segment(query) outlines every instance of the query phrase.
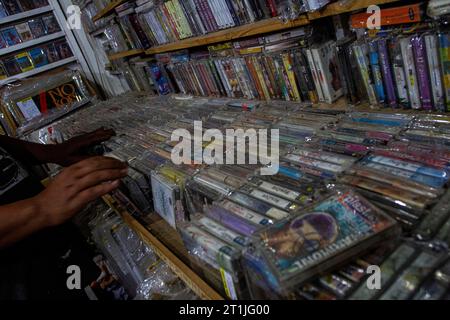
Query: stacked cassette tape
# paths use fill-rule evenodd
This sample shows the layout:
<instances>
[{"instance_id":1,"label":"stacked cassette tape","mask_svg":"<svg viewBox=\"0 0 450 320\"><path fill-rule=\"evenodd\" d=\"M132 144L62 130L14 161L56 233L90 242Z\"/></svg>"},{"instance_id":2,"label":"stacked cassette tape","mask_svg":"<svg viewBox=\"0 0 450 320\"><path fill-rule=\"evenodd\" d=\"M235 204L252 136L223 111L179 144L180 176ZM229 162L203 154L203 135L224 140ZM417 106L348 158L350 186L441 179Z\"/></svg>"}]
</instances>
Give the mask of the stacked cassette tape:
<instances>
[{"instance_id":1,"label":"stacked cassette tape","mask_svg":"<svg viewBox=\"0 0 450 320\"><path fill-rule=\"evenodd\" d=\"M310 105L283 101L263 103L246 100L211 98L195 98L177 95L158 97L134 93L87 108L29 136L32 140L48 143L59 141L102 126L113 128L118 134L100 147L99 152L128 162L130 169L128 176L114 196L136 216L156 213L180 234L190 255L202 273L216 289L230 299L265 298L324 299L422 299L443 298L447 293L448 255L450 220L448 177L450 120L446 115L319 110ZM263 174L276 164L270 156L251 149L264 135L262 129L277 129L279 165L274 174ZM194 137L210 134L209 129L224 135L230 130L255 131L254 141L251 137L240 144L235 141L217 149L219 141L204 138L199 143ZM382 283L383 290L366 292L367 269L374 265L380 266L388 280ZM198 156L210 153L213 148L215 152L213 159L232 160L234 164L208 163ZM181 142L189 144L184 163L178 165L175 160ZM418 274L413 287L405 285L406 278ZM389 266L401 262L391 274ZM239 164L239 150L245 162ZM256 155L257 162L250 163L250 159ZM399 240L400 233L407 241Z\"/></svg>"}]
</instances>

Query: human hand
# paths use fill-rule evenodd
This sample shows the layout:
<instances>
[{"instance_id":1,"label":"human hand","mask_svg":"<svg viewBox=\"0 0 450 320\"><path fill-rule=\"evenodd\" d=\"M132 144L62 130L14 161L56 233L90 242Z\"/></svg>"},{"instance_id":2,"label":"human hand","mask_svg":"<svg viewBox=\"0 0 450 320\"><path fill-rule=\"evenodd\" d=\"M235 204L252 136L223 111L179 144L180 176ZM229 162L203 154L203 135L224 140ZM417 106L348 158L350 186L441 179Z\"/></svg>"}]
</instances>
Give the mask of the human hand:
<instances>
[{"instance_id":1,"label":"human hand","mask_svg":"<svg viewBox=\"0 0 450 320\"><path fill-rule=\"evenodd\" d=\"M87 149L100 143L108 140L115 135L114 130L101 128L92 132L75 137L63 143L48 146L52 150L47 150L49 159L46 162L55 163L64 166L69 166L92 156L87 153Z\"/></svg>"},{"instance_id":2,"label":"human hand","mask_svg":"<svg viewBox=\"0 0 450 320\"><path fill-rule=\"evenodd\" d=\"M43 215L47 226L55 226L65 222L82 209L90 202L118 188L120 183L120 179L127 175L127 165L120 161L112 158L104 157L93 157L82 161L63 170L48 186L44 191L32 199L37 208L37 212Z\"/></svg>"}]
</instances>

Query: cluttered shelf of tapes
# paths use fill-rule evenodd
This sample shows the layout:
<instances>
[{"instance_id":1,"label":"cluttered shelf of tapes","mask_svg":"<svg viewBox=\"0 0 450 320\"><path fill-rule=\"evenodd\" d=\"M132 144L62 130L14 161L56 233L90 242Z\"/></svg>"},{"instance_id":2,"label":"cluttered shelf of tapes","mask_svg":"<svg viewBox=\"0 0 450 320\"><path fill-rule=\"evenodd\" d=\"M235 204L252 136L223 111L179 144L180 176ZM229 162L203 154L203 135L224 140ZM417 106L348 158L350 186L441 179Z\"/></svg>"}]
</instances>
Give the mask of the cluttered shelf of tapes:
<instances>
[{"instance_id":1,"label":"cluttered shelf of tapes","mask_svg":"<svg viewBox=\"0 0 450 320\"><path fill-rule=\"evenodd\" d=\"M390 7L381 9L381 29L367 32L366 27L370 15L365 12L334 16L331 24L329 19L313 20L310 25L298 28L293 28L277 33L260 35L202 47L157 54L153 56L128 58L111 61L110 68L122 76L134 91L155 91L159 94L180 93L198 96L214 96L266 100L280 100L333 104L343 96L349 104L419 110L431 110L446 111L450 104L448 55L449 41L446 11L419 3L403 5L393 2ZM164 44L177 43L198 33L182 33L179 26L164 22L162 15L176 16L186 11L167 11L173 1L165 1L153 6L144 1L134 3L127 2L116 8L116 13L93 23L90 18L97 12L92 3L83 7L86 17L85 30L95 30L95 37L100 38L107 55L125 58L129 53L140 54L143 50ZM329 1L322 1L318 7L293 10L281 6L271 15L292 22L306 11L312 11L325 6ZM338 1L332 7L355 7L352 1ZM237 23L241 25L264 20L265 15ZM185 21L183 30L195 22ZM202 26L202 17L196 24ZM183 13L184 18L192 16ZM226 30L227 24L220 28Z\"/></svg>"},{"instance_id":2,"label":"cluttered shelf of tapes","mask_svg":"<svg viewBox=\"0 0 450 320\"><path fill-rule=\"evenodd\" d=\"M219 293L230 299L448 299L450 212L450 192L448 188L448 164L450 160L450 118L443 114L421 114L320 110L309 105L282 101L260 102L252 100L213 98L190 98L183 95L157 96L133 93L88 107L32 134L27 138L44 143L63 140L102 126L114 128L118 135L105 144L99 152L128 162L130 168L121 188L113 194L114 199L125 206L135 218L144 221L158 216L164 220L165 226L181 237L189 259L196 263L198 274ZM264 161L249 165L189 164L173 165L172 152L179 142L170 140L173 130L182 128L194 137L194 121L202 121L203 130L214 128L223 133L230 129L279 129L280 163L276 175L261 175ZM372 265L381 266L381 290L371 290L366 284L367 268ZM150 284L135 277L134 287L152 297ZM200 148L204 153L215 144L204 140ZM234 152L235 145L230 144L217 154ZM246 158L251 156L252 148L245 148Z\"/></svg>"}]
</instances>

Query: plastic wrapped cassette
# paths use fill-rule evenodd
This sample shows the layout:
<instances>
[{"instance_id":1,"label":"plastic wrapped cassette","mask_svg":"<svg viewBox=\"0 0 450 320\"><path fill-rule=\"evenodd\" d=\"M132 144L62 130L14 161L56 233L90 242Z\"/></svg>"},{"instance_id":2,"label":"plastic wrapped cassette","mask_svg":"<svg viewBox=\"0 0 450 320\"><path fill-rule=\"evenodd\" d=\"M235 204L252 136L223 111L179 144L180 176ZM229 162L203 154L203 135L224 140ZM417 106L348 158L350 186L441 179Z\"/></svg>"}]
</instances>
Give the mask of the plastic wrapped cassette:
<instances>
[{"instance_id":1,"label":"plastic wrapped cassette","mask_svg":"<svg viewBox=\"0 0 450 320\"><path fill-rule=\"evenodd\" d=\"M239 261L241 253L239 249L232 245L229 245L206 231L192 224L188 223L183 225L180 229L180 233L189 252L217 269L223 268L224 269L232 274L238 274L241 270Z\"/></svg>"},{"instance_id":2,"label":"plastic wrapped cassette","mask_svg":"<svg viewBox=\"0 0 450 320\"><path fill-rule=\"evenodd\" d=\"M155 212L159 214L166 222L174 228L177 228L179 223L186 220L186 216L182 200L181 191L178 184L176 184L157 172L153 171L151 174L151 180L153 199Z\"/></svg>"},{"instance_id":3,"label":"plastic wrapped cassette","mask_svg":"<svg viewBox=\"0 0 450 320\"><path fill-rule=\"evenodd\" d=\"M281 293L291 290L293 286L300 284L309 278L351 257L389 237L396 236L398 231L395 221L372 205L360 195L349 189L338 190L327 198L299 214L275 223L255 234L253 244L245 253L246 265L251 267L255 271L262 274L271 288Z\"/></svg>"}]
</instances>

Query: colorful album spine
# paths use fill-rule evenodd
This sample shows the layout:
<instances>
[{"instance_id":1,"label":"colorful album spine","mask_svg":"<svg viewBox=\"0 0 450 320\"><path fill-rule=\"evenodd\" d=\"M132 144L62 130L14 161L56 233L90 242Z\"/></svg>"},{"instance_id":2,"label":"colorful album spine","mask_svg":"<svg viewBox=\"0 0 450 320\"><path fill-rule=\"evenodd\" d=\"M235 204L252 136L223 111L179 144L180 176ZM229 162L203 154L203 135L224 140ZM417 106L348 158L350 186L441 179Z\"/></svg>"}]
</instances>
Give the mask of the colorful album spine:
<instances>
[{"instance_id":1,"label":"colorful album spine","mask_svg":"<svg viewBox=\"0 0 450 320\"><path fill-rule=\"evenodd\" d=\"M190 26L190 23L188 22L188 18L187 18L181 5L179 0L175 0L177 1L174 1L175 9L181 19L181 22L185 29L188 37L190 37L194 35L193 31Z\"/></svg>"},{"instance_id":2,"label":"colorful album spine","mask_svg":"<svg viewBox=\"0 0 450 320\"><path fill-rule=\"evenodd\" d=\"M180 38L184 39L188 37L189 37L188 30L186 30L184 25L182 21L182 13L181 15L177 12L176 8L175 3L176 0L172 0L168 2L165 3L168 4L168 10L171 16L174 21L180 35Z\"/></svg>"},{"instance_id":3,"label":"colorful album spine","mask_svg":"<svg viewBox=\"0 0 450 320\"><path fill-rule=\"evenodd\" d=\"M379 62L379 57L377 45L376 41L372 41L368 43L369 47L369 56L375 90L377 95L378 103L384 104L386 100L385 92L382 79L381 68Z\"/></svg>"},{"instance_id":4,"label":"colorful album spine","mask_svg":"<svg viewBox=\"0 0 450 320\"><path fill-rule=\"evenodd\" d=\"M197 7L194 0L188 0L188 4L190 5L191 10L191 14L197 25L201 34L206 34L207 32L207 30L201 18Z\"/></svg>"},{"instance_id":5,"label":"colorful album spine","mask_svg":"<svg viewBox=\"0 0 450 320\"><path fill-rule=\"evenodd\" d=\"M292 66L289 54L286 53L282 55L283 61L288 77L290 83L292 87L294 99L296 101L301 101L300 93L299 93L295 78L295 74L293 71L293 66Z\"/></svg>"},{"instance_id":6,"label":"colorful album spine","mask_svg":"<svg viewBox=\"0 0 450 320\"><path fill-rule=\"evenodd\" d=\"M423 36L414 36L411 40L414 52L417 73L417 77L419 86L420 98L422 102L422 108L425 110L433 110L432 99L432 95L430 85L430 78L428 66L427 56L425 42Z\"/></svg>"},{"instance_id":7,"label":"colorful album spine","mask_svg":"<svg viewBox=\"0 0 450 320\"><path fill-rule=\"evenodd\" d=\"M200 0L200 1L202 4L203 9L205 12L207 18L213 29L211 30L213 31L217 31L219 28L218 24L214 16L211 8L208 2L208 0Z\"/></svg>"},{"instance_id":8,"label":"colorful album spine","mask_svg":"<svg viewBox=\"0 0 450 320\"><path fill-rule=\"evenodd\" d=\"M409 93L411 108L416 109L420 109L421 107L420 97L417 78L414 57L410 37L402 38L401 37L400 42L401 50L405 68L405 72L407 77L407 85Z\"/></svg>"},{"instance_id":9,"label":"colorful album spine","mask_svg":"<svg viewBox=\"0 0 450 320\"><path fill-rule=\"evenodd\" d=\"M378 42L378 46L380 62L387 96L387 102L389 106L394 108L397 107L397 100L395 92L394 82L392 74L391 64L389 60L389 56L387 44L387 39L380 39Z\"/></svg>"},{"instance_id":10,"label":"colorful album spine","mask_svg":"<svg viewBox=\"0 0 450 320\"><path fill-rule=\"evenodd\" d=\"M370 105L375 105L378 103L373 85L371 81L368 61L367 60L366 55L363 48L364 44L360 45L355 45L353 48L354 54L357 60L360 73L363 80L364 86L366 90Z\"/></svg>"},{"instance_id":11,"label":"colorful album spine","mask_svg":"<svg viewBox=\"0 0 450 320\"><path fill-rule=\"evenodd\" d=\"M256 74L254 66L250 63L249 58L250 57L246 57L244 58L245 64L249 73L249 76L255 88L257 94L256 96L260 99L265 99L264 94L262 90L260 82Z\"/></svg>"},{"instance_id":12,"label":"colorful album spine","mask_svg":"<svg viewBox=\"0 0 450 320\"><path fill-rule=\"evenodd\" d=\"M218 29L223 29L225 28L225 24L222 18L216 5L216 1L214 0L206 0L208 5L215 20L217 24Z\"/></svg>"},{"instance_id":13,"label":"colorful album spine","mask_svg":"<svg viewBox=\"0 0 450 320\"><path fill-rule=\"evenodd\" d=\"M213 31L213 29L207 18L206 13L204 9L203 4L201 1L202 0L192 0L193 2L200 19L205 30L205 33Z\"/></svg>"},{"instance_id":14,"label":"colorful album spine","mask_svg":"<svg viewBox=\"0 0 450 320\"><path fill-rule=\"evenodd\" d=\"M219 90L222 96L226 96L227 94L226 90L220 77L219 71L217 70L216 66L212 60L208 60L208 63L212 71L216 82Z\"/></svg>"},{"instance_id":15,"label":"colorful album spine","mask_svg":"<svg viewBox=\"0 0 450 320\"><path fill-rule=\"evenodd\" d=\"M169 14L165 5L161 3L161 5L156 12L156 16L159 22L159 24L163 29L166 35L170 38L172 42L180 39L180 37L177 30L173 20L171 18Z\"/></svg>"},{"instance_id":16,"label":"colorful album spine","mask_svg":"<svg viewBox=\"0 0 450 320\"><path fill-rule=\"evenodd\" d=\"M305 52L303 50L297 54L296 57L297 57L300 64L301 70L303 74L303 76L306 81L306 85L308 86L309 94L309 98L312 103L318 103L319 101L318 93L317 92L314 83L314 81L311 70L308 65L307 59L305 55Z\"/></svg>"},{"instance_id":17,"label":"colorful album spine","mask_svg":"<svg viewBox=\"0 0 450 320\"><path fill-rule=\"evenodd\" d=\"M255 57L255 62L259 67L262 75L264 79L264 82L270 94L270 98L272 99L276 99L277 98L277 94L276 90L272 84L272 81L270 76L269 71L265 63L264 59L259 59Z\"/></svg>"},{"instance_id":18,"label":"colorful album spine","mask_svg":"<svg viewBox=\"0 0 450 320\"><path fill-rule=\"evenodd\" d=\"M283 58L278 56L277 58L276 56L276 60L279 66L280 64L281 66L281 68L279 70L281 74L282 78L283 81L287 89L289 96L289 100L287 101L296 100L294 92L293 84L291 82L289 78L288 71L284 65L284 63ZM295 81L294 84L295 86Z\"/></svg>"},{"instance_id":19,"label":"colorful album spine","mask_svg":"<svg viewBox=\"0 0 450 320\"><path fill-rule=\"evenodd\" d=\"M240 24L240 22L237 14L235 10L234 6L232 2L232 0L225 0L227 6L230 13L235 26L239 26Z\"/></svg>"},{"instance_id":20,"label":"colorful album spine","mask_svg":"<svg viewBox=\"0 0 450 320\"><path fill-rule=\"evenodd\" d=\"M220 60L219 61L218 59L213 61L215 65L220 77L225 90L227 92L227 96L231 98L233 96L229 82L228 82Z\"/></svg>"},{"instance_id":21,"label":"colorful album spine","mask_svg":"<svg viewBox=\"0 0 450 320\"><path fill-rule=\"evenodd\" d=\"M175 36L176 41L177 40L181 39L181 34L180 36L179 31L175 21L171 15L168 9L169 5L168 6L168 2L161 4L161 16L162 20L166 20L167 24L162 23L162 27L166 26L166 28L173 32Z\"/></svg>"},{"instance_id":22,"label":"colorful album spine","mask_svg":"<svg viewBox=\"0 0 450 320\"><path fill-rule=\"evenodd\" d=\"M269 92L269 88L267 87L262 68L259 62L257 57L252 57L251 59L255 68L255 71L261 85L262 90L264 94L266 100L270 100L271 99L271 95Z\"/></svg>"},{"instance_id":23,"label":"colorful album spine","mask_svg":"<svg viewBox=\"0 0 450 320\"><path fill-rule=\"evenodd\" d=\"M172 30L169 24L163 24L163 21L165 22L165 15L163 18L162 12L162 8L157 8L151 13L153 14L155 30L159 33L163 43L166 43L170 41L174 41L176 38L173 33L168 31L168 30ZM163 28L160 26L164 26Z\"/></svg>"},{"instance_id":24,"label":"colorful album spine","mask_svg":"<svg viewBox=\"0 0 450 320\"><path fill-rule=\"evenodd\" d=\"M235 16L234 10L230 2L230 0L221 0L221 6L222 10L226 13L227 20L230 27L238 26L239 24L236 17Z\"/></svg>"},{"instance_id":25,"label":"colorful album spine","mask_svg":"<svg viewBox=\"0 0 450 320\"><path fill-rule=\"evenodd\" d=\"M392 60L392 67L394 72L397 96L399 105L406 108L411 108L410 104L408 90L407 79L405 73L405 67L402 55L402 52L400 44L397 38L392 38L389 42L390 55Z\"/></svg>"},{"instance_id":26,"label":"colorful album spine","mask_svg":"<svg viewBox=\"0 0 450 320\"><path fill-rule=\"evenodd\" d=\"M276 99L281 99L282 96L281 91L276 80L274 72L274 68L271 65L269 57L263 56L261 60L262 64L263 62L265 72L267 76L268 81L268 85L272 88L273 96Z\"/></svg>"},{"instance_id":27,"label":"colorful album spine","mask_svg":"<svg viewBox=\"0 0 450 320\"><path fill-rule=\"evenodd\" d=\"M266 0L268 6L270 10L271 15L272 17L276 17L278 15L277 11L277 7L275 1L276 0Z\"/></svg>"},{"instance_id":28,"label":"colorful album spine","mask_svg":"<svg viewBox=\"0 0 450 320\"><path fill-rule=\"evenodd\" d=\"M350 103L355 104L359 102L360 100L356 84L356 75L352 75L352 68L350 60L351 58L352 52L349 48L350 43L348 39L346 41L339 44L336 49L337 51L337 57L339 64L339 68L342 73L342 77L344 85L344 91Z\"/></svg>"},{"instance_id":29,"label":"colorful album spine","mask_svg":"<svg viewBox=\"0 0 450 320\"><path fill-rule=\"evenodd\" d=\"M312 74L318 96L320 102L324 102L325 100L318 74L313 57L312 52L310 49L306 49L306 54L308 61Z\"/></svg>"},{"instance_id":30,"label":"colorful album spine","mask_svg":"<svg viewBox=\"0 0 450 320\"><path fill-rule=\"evenodd\" d=\"M289 101L290 99L289 95L288 88L284 80L284 77L282 73L282 68L278 60L273 57L271 57L271 61L273 61L274 65L275 75L278 83L281 89L282 95L286 101Z\"/></svg>"},{"instance_id":31,"label":"colorful album spine","mask_svg":"<svg viewBox=\"0 0 450 320\"><path fill-rule=\"evenodd\" d=\"M428 59L429 72L431 80L431 86L433 97L433 104L435 109L441 111L446 111L445 105L444 101L445 101L444 91L442 78L440 70L437 36L429 34L424 36L424 37Z\"/></svg>"},{"instance_id":32,"label":"colorful album spine","mask_svg":"<svg viewBox=\"0 0 450 320\"><path fill-rule=\"evenodd\" d=\"M201 32L195 20L194 13L189 1L179 1L178 3L185 17L190 29L191 29L193 35L197 36L201 34Z\"/></svg>"},{"instance_id":33,"label":"colorful album spine","mask_svg":"<svg viewBox=\"0 0 450 320\"><path fill-rule=\"evenodd\" d=\"M251 6L249 0L245 0L241 1L243 2L245 7L245 11L250 21L250 22L254 22L256 19Z\"/></svg>"},{"instance_id":34,"label":"colorful album spine","mask_svg":"<svg viewBox=\"0 0 450 320\"><path fill-rule=\"evenodd\" d=\"M450 112L450 33L438 33L439 45L440 58L441 66L441 70L445 91L445 100L446 110Z\"/></svg>"}]
</instances>

